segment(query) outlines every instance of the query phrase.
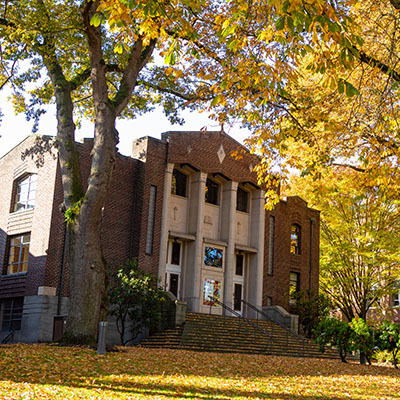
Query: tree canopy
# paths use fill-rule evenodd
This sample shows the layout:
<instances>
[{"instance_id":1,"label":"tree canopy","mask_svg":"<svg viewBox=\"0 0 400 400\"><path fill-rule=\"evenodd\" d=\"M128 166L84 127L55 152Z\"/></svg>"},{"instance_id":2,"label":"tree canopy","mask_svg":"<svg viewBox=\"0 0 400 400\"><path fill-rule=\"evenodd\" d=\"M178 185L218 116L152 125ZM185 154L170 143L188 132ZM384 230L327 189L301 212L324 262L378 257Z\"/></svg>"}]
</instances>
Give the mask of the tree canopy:
<instances>
[{"instance_id":1,"label":"tree canopy","mask_svg":"<svg viewBox=\"0 0 400 400\"><path fill-rule=\"evenodd\" d=\"M362 173L340 166L324 172L322 177L317 180L308 177L293 179L295 183L291 189L308 200L310 205L321 210L321 246L320 269L320 290L331 299L334 309L339 309L349 322L356 317L366 320L369 316L368 312L372 307L380 311L381 316L389 317L389 305L387 299L393 288L394 282L400 278L400 253L398 245L400 238L400 206L397 196L388 197L387 192L376 186L369 185L369 178Z\"/></svg>"},{"instance_id":2,"label":"tree canopy","mask_svg":"<svg viewBox=\"0 0 400 400\"><path fill-rule=\"evenodd\" d=\"M115 125L116 118L133 117L161 102L172 120L179 121L178 108L202 106L213 110L214 116L222 124L236 118L254 132L248 144L263 157L258 172L267 172L275 163L284 172L290 167L296 167L304 173L315 174L316 166L342 163L368 173L369 179L378 185L396 189L397 183L398 119L398 29L400 5L398 1L360 0L285 0L230 0L137 1L131 0L23 0L16 2L0 0L1 82L13 85L15 109L36 120L41 116L43 103L55 102L58 122L57 137L64 193L64 205L69 211L71 246L71 310L68 325L70 335L94 338L100 314L102 296L105 292L105 266L102 258L98 225L115 159L118 134ZM95 135L89 179L83 183L80 175L79 156L74 140L75 124L82 115L93 119ZM267 175L266 184L275 184L275 176ZM151 62L157 57L164 60L166 65ZM82 314L90 316L83 324ZM274 199L275 191L267 193Z\"/></svg>"}]
</instances>

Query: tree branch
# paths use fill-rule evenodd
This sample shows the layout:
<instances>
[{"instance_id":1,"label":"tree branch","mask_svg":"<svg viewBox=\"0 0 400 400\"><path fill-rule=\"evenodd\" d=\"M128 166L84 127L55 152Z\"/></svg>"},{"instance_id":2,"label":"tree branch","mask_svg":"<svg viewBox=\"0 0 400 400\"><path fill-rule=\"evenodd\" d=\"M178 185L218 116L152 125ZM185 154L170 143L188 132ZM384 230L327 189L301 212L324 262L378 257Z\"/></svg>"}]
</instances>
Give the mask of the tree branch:
<instances>
[{"instance_id":1,"label":"tree branch","mask_svg":"<svg viewBox=\"0 0 400 400\"><path fill-rule=\"evenodd\" d=\"M139 80L141 81L137 81L137 85L141 85L146 86L164 93L168 93L187 101L194 101L202 99L203 100L207 100L209 99L205 99L200 96L196 95L190 95L183 93L181 93L175 90L151 83L147 81Z\"/></svg>"}]
</instances>

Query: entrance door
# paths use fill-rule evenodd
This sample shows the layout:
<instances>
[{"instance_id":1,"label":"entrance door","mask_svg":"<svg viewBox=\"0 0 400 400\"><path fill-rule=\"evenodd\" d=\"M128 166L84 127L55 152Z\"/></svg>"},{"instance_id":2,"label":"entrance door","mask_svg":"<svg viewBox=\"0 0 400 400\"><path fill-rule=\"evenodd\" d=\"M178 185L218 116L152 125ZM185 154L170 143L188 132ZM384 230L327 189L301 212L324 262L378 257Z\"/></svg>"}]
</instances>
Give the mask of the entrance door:
<instances>
[{"instance_id":1,"label":"entrance door","mask_svg":"<svg viewBox=\"0 0 400 400\"><path fill-rule=\"evenodd\" d=\"M242 303L243 285L240 283L234 283L234 298L233 300L234 310L240 313L242 312Z\"/></svg>"},{"instance_id":2,"label":"entrance door","mask_svg":"<svg viewBox=\"0 0 400 400\"><path fill-rule=\"evenodd\" d=\"M233 309L237 312L241 314L243 313L243 305L242 300L244 300L245 270L245 258L244 254L237 253L235 261L235 273L233 279Z\"/></svg>"},{"instance_id":3,"label":"entrance door","mask_svg":"<svg viewBox=\"0 0 400 400\"><path fill-rule=\"evenodd\" d=\"M179 286L180 288L180 275L181 274L177 273L168 272L167 274L168 290L175 295L175 296L178 300L180 296Z\"/></svg>"},{"instance_id":4,"label":"entrance door","mask_svg":"<svg viewBox=\"0 0 400 400\"><path fill-rule=\"evenodd\" d=\"M175 240L173 241L169 241L168 248L168 257L166 267L165 286L165 290L169 291L174 294L177 299L180 299L181 273L182 243Z\"/></svg>"}]
</instances>

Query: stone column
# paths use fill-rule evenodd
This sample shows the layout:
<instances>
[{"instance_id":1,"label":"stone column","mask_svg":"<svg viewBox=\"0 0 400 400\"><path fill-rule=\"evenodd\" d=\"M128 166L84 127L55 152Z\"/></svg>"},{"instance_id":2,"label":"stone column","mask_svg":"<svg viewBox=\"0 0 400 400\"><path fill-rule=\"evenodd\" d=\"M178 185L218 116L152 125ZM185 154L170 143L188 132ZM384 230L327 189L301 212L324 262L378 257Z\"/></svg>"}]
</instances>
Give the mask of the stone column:
<instances>
[{"instance_id":1,"label":"stone column","mask_svg":"<svg viewBox=\"0 0 400 400\"><path fill-rule=\"evenodd\" d=\"M257 248L257 254L249 256L248 285L248 302L261 309L262 305L263 277L265 230L265 211L264 207L265 201L265 192L261 190L257 190L252 192L251 201L251 216L250 225L251 227L250 242L251 247ZM249 310L249 317L255 317L255 313Z\"/></svg>"},{"instance_id":2,"label":"stone column","mask_svg":"<svg viewBox=\"0 0 400 400\"><path fill-rule=\"evenodd\" d=\"M188 204L188 230L190 234L194 234L197 239L193 242L188 242L187 249L187 265L185 265L185 282L184 287L183 300L187 302L188 306L188 311L200 312L200 303L202 296L202 292L201 273L203 261L203 227L204 215L205 193L205 187L207 174L202 172L198 172L192 175L191 181L190 196Z\"/></svg>"},{"instance_id":3,"label":"stone column","mask_svg":"<svg viewBox=\"0 0 400 400\"><path fill-rule=\"evenodd\" d=\"M168 233L169 210L170 199L171 193L172 175L174 164L168 163L165 171L164 184L164 190L162 210L161 234L160 237L160 246L159 263L158 274L159 284L163 287L165 287L165 283L166 261L168 245L168 239L169 231Z\"/></svg>"},{"instance_id":4,"label":"stone column","mask_svg":"<svg viewBox=\"0 0 400 400\"><path fill-rule=\"evenodd\" d=\"M224 295L223 302L229 307L233 309L233 279L235 263L235 254L234 231L236 224L236 203L238 182L226 182L222 187L223 195L220 210L220 217L221 225L220 238L228 243L228 247L226 248L224 256L225 260L224 283Z\"/></svg>"}]
</instances>

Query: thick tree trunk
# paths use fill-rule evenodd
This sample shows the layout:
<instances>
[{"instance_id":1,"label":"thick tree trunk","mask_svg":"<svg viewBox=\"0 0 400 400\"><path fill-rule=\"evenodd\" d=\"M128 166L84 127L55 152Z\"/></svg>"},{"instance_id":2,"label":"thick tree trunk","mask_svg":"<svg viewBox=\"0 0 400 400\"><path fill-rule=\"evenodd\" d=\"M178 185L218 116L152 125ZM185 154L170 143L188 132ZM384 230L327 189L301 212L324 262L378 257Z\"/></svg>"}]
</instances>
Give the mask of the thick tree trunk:
<instances>
[{"instance_id":1,"label":"thick tree trunk","mask_svg":"<svg viewBox=\"0 0 400 400\"><path fill-rule=\"evenodd\" d=\"M92 161L91 172L88 182L88 187L78 215L71 229L71 256L70 264L71 286L70 298L71 304L65 336L66 341L79 343L94 344L97 338L97 331L106 295L105 289L106 267L102 254L101 239L102 211L115 160L117 139L115 127L115 114L109 107L99 110L96 118L94 146L92 152Z\"/></svg>"}]
</instances>

